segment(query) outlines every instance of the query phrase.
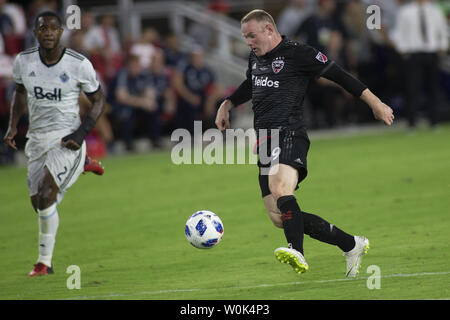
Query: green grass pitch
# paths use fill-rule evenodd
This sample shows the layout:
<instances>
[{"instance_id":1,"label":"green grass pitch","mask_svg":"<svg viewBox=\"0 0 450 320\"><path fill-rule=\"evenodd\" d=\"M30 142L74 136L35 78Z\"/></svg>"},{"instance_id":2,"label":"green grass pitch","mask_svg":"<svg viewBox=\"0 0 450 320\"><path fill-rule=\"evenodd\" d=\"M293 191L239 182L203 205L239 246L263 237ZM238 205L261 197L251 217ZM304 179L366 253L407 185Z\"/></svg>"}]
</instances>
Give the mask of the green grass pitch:
<instances>
[{"instance_id":1,"label":"green grass pitch","mask_svg":"<svg viewBox=\"0 0 450 320\"><path fill-rule=\"evenodd\" d=\"M0 299L271 299L450 299L450 125L437 131L422 129L412 135L400 130L379 131L379 133L313 140L309 154L309 174L296 194L302 209L319 215L347 232L368 237L372 245L362 264L358 278L345 280L345 260L338 248L317 241L305 236L305 255L311 269L302 275L295 274L289 266L277 262L273 254L273 249L286 244L283 231L272 226L261 201L256 165L173 165L168 152L149 155L135 155L112 157L104 160L105 176L83 175L69 190L59 207L60 223L53 259L55 274L47 277L26 278L37 257L37 217L30 205L24 168L0 168ZM201 208L217 212L224 224L224 238L218 246L209 250L194 249L185 239L184 224L191 214ZM66 268L75 264L81 269L81 289L68 290ZM367 272L369 266L378 266L381 273L378 289L368 289L372 274Z\"/></svg>"}]
</instances>

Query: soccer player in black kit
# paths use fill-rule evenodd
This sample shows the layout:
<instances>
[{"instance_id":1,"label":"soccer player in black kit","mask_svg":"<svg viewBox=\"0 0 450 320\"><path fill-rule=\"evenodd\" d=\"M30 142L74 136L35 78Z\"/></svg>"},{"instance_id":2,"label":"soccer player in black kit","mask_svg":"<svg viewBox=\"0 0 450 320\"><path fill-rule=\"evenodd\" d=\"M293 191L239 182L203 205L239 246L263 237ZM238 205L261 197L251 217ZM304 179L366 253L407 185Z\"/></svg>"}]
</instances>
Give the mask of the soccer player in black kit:
<instances>
[{"instance_id":1,"label":"soccer player in black kit","mask_svg":"<svg viewBox=\"0 0 450 320\"><path fill-rule=\"evenodd\" d=\"M303 240L304 234L323 242L338 246L343 252L347 262L346 277L353 277L357 274L363 254L367 252L370 243L366 237L350 235L316 215L302 211L293 193L307 174L307 153L310 145L303 118L303 101L309 82L314 78L323 77L335 82L352 94L367 103L372 110L375 118L388 125L392 124L394 117L392 109L381 101L361 82L345 71L319 51L307 45L294 42L279 34L273 19L267 12L258 9L250 12L241 20L241 31L251 49L246 78L233 94L225 99L217 112L216 125L221 131L230 128L229 111L235 106L252 100L254 115L254 128L258 135L259 129L278 129L278 163L270 166L268 175L261 172L264 166L259 160L259 182L264 203L270 218L275 226L283 229L289 246L275 249L275 256L281 263L289 263L298 274L305 272L309 267L303 255ZM259 142L265 137L258 137Z\"/></svg>"}]
</instances>

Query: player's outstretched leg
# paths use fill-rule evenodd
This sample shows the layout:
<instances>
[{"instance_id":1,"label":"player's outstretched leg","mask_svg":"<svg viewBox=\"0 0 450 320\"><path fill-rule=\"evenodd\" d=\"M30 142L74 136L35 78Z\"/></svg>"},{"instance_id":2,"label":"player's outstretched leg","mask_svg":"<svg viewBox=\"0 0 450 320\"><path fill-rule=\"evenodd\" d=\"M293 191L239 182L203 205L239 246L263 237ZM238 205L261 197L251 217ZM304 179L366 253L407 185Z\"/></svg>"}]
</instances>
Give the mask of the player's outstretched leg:
<instances>
[{"instance_id":1,"label":"player's outstretched leg","mask_svg":"<svg viewBox=\"0 0 450 320\"><path fill-rule=\"evenodd\" d=\"M355 277L358 272L361 262L362 256L366 253L369 248L369 242L367 238L360 236L355 236L348 234L337 227L318 216L310 213L303 212L304 224L304 233L317 240L337 246L342 250L346 260L346 277Z\"/></svg>"},{"instance_id":2,"label":"player's outstretched leg","mask_svg":"<svg viewBox=\"0 0 450 320\"><path fill-rule=\"evenodd\" d=\"M362 256L368 252L369 246L369 240L362 236L355 236L355 246L352 250L343 253L346 260L346 277L355 277L359 271L361 263Z\"/></svg>"},{"instance_id":3,"label":"player's outstretched leg","mask_svg":"<svg viewBox=\"0 0 450 320\"><path fill-rule=\"evenodd\" d=\"M101 162L97 161L98 160L93 159L86 155L84 168L84 172L91 172L97 175L103 175L104 171L104 167L102 166Z\"/></svg>"},{"instance_id":4,"label":"player's outstretched leg","mask_svg":"<svg viewBox=\"0 0 450 320\"><path fill-rule=\"evenodd\" d=\"M281 218L283 227L288 244L288 248L282 247L275 250L275 256L280 262L289 264L293 268L295 272L300 274L310 269L303 255L303 231L304 227L303 220L303 216L295 197L291 195L278 197L277 205L281 213Z\"/></svg>"},{"instance_id":5,"label":"player's outstretched leg","mask_svg":"<svg viewBox=\"0 0 450 320\"><path fill-rule=\"evenodd\" d=\"M303 255L303 250L304 226L303 215L297 200L293 194L298 181L298 171L294 168L288 165L282 164L278 164L271 167L268 179L268 186L278 209L281 214L281 224L289 247L278 248L274 251L276 259L283 263L287 263L292 266L295 272L299 273L303 273L309 268Z\"/></svg>"},{"instance_id":6,"label":"player's outstretched leg","mask_svg":"<svg viewBox=\"0 0 450 320\"><path fill-rule=\"evenodd\" d=\"M55 243L55 239L59 223L59 218L55 203L47 208L42 210L38 209L39 229L39 253L38 262L34 266L33 270L28 274L29 277L33 277L35 276L53 274L52 263L53 250Z\"/></svg>"},{"instance_id":7,"label":"player's outstretched leg","mask_svg":"<svg viewBox=\"0 0 450 320\"><path fill-rule=\"evenodd\" d=\"M53 250L55 245L55 239L59 224L59 218L56 199L57 199L58 188L47 168L45 168L44 176L39 185L38 192L35 196L32 197L32 202L38 214L39 238L39 254L37 262L34 266L33 270L27 275L30 277L53 274L52 263Z\"/></svg>"}]
</instances>

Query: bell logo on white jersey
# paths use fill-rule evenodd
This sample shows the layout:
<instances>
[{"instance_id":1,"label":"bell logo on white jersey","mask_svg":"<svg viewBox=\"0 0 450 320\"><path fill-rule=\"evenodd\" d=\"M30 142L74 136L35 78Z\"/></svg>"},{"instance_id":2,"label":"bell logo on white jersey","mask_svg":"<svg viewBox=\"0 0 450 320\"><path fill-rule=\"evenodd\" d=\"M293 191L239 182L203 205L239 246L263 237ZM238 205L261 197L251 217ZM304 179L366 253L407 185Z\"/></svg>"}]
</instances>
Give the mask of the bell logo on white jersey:
<instances>
[{"instance_id":1,"label":"bell logo on white jersey","mask_svg":"<svg viewBox=\"0 0 450 320\"><path fill-rule=\"evenodd\" d=\"M34 89L34 94L36 99L47 99L51 101L61 101L61 88L54 88L53 92L49 92L43 93L43 89L44 88L35 86Z\"/></svg>"}]
</instances>

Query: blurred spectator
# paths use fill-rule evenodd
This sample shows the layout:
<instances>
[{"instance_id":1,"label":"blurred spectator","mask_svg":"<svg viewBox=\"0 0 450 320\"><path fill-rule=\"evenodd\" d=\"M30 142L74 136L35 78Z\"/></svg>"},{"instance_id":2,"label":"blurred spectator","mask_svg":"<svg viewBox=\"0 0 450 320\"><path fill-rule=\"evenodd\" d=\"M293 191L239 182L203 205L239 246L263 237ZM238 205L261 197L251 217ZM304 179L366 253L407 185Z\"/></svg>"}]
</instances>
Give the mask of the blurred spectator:
<instances>
[{"instance_id":1,"label":"blurred spectator","mask_svg":"<svg viewBox=\"0 0 450 320\"><path fill-rule=\"evenodd\" d=\"M128 58L126 67L121 70L117 76L116 83L114 87L115 102L113 106L115 117L120 123L122 137L124 138L127 150L132 150L132 144L136 129L140 126L138 122L143 121L144 125L147 130L147 136L158 143L155 139L152 132L157 106L155 91L152 86L148 74L141 73L140 58L131 54Z\"/></svg>"},{"instance_id":2,"label":"blurred spectator","mask_svg":"<svg viewBox=\"0 0 450 320\"><path fill-rule=\"evenodd\" d=\"M381 11L381 29L368 30L370 40L379 45L383 45L387 44L390 40L388 35L394 27L397 13L399 7L403 3L408 0L394 0L390 1L380 0L361 0L364 5L365 9L371 5L375 5L379 7Z\"/></svg>"},{"instance_id":3,"label":"blurred spectator","mask_svg":"<svg viewBox=\"0 0 450 320\"><path fill-rule=\"evenodd\" d=\"M12 71L13 59L11 56L4 54L3 50L2 49L2 45L1 36L0 39L0 78L2 78L6 81L12 81Z\"/></svg>"},{"instance_id":4,"label":"blurred spectator","mask_svg":"<svg viewBox=\"0 0 450 320\"><path fill-rule=\"evenodd\" d=\"M92 63L96 71L100 73L107 83L115 76L115 75L122 65L122 59L121 44L118 30L115 26L115 18L111 15L104 15L101 19L101 25L93 25L86 33L84 39L84 47L88 52Z\"/></svg>"},{"instance_id":5,"label":"blurred spectator","mask_svg":"<svg viewBox=\"0 0 450 320\"><path fill-rule=\"evenodd\" d=\"M341 59L341 50L343 47L343 42L346 35L346 29L337 17L335 0L319 0L317 10L307 18L303 22L295 33L295 35L301 41L306 43L327 54L333 60L337 61Z\"/></svg>"},{"instance_id":6,"label":"blurred spectator","mask_svg":"<svg viewBox=\"0 0 450 320\"><path fill-rule=\"evenodd\" d=\"M152 57L150 72L151 85L155 91L157 106L157 111L152 119L151 127L150 127L153 144L154 147L161 147L160 139L162 131L162 126L167 124L170 128L170 123L174 116L176 111L176 98L175 93L172 87L169 72L165 65L164 56L162 49L156 49Z\"/></svg>"},{"instance_id":7,"label":"blurred spectator","mask_svg":"<svg viewBox=\"0 0 450 320\"><path fill-rule=\"evenodd\" d=\"M12 58L2 52L2 38L0 34L0 136L3 137L6 132L6 128L8 127L9 115L8 92L8 87L12 85L12 66L13 62ZM13 153L11 148L7 148L3 142L0 143L0 165L4 163L13 163Z\"/></svg>"},{"instance_id":8,"label":"blurred spectator","mask_svg":"<svg viewBox=\"0 0 450 320\"><path fill-rule=\"evenodd\" d=\"M3 72L3 74L0 78L0 135L3 137L7 129L9 121L9 113L14 91L16 86L12 78L12 58L3 54L3 58L9 58L10 60L4 63L9 63L9 67L0 62L0 68ZM21 118L17 127L17 134L15 138L17 148L23 150L26 142L26 135L28 128L28 113L26 112ZM14 159L14 153L12 149L7 147L2 147L6 144L1 143L0 152L0 164L5 163L13 163ZM9 70L6 72L3 70Z\"/></svg>"},{"instance_id":9,"label":"blurred spectator","mask_svg":"<svg viewBox=\"0 0 450 320\"><path fill-rule=\"evenodd\" d=\"M92 28L96 25L96 21L95 17L91 12L82 10L84 11L81 12L81 30L85 33L87 33Z\"/></svg>"},{"instance_id":10,"label":"blurred spectator","mask_svg":"<svg viewBox=\"0 0 450 320\"><path fill-rule=\"evenodd\" d=\"M214 71L205 65L203 48L195 44L190 52L189 63L175 72L174 77L174 86L179 96L177 115L177 119L178 127L187 129L193 134L193 125L195 120L204 120L203 127L205 129L210 127L214 127L215 109L215 104L219 96L219 91L216 82L216 77Z\"/></svg>"},{"instance_id":11,"label":"blurred spectator","mask_svg":"<svg viewBox=\"0 0 450 320\"><path fill-rule=\"evenodd\" d=\"M339 19L336 10L336 0L319 0L317 10L307 18L300 26L296 32L296 35L300 40L326 54L328 58L335 61L348 70L348 60L345 44L347 33L345 27ZM323 78L320 78L316 81L312 81L309 86L307 96L309 101L312 105L311 112L311 128L317 128L332 127L343 124L344 109L350 100L351 102L351 96L334 83Z\"/></svg>"},{"instance_id":12,"label":"blurred spectator","mask_svg":"<svg viewBox=\"0 0 450 320\"><path fill-rule=\"evenodd\" d=\"M343 46L344 58L340 61L345 64L346 69L351 71L354 75L380 96L384 93L380 88L380 85L385 86L386 82L382 83L384 79L383 73L388 71L384 68L378 71L374 62L373 44L369 35L370 30L366 27L366 8L360 0L348 0L342 8L341 20L346 34L346 38ZM371 111L364 107L364 103L358 99L349 96L347 92L342 91L344 103L342 114L345 123L356 123L370 121L374 118Z\"/></svg>"},{"instance_id":13,"label":"blurred spectator","mask_svg":"<svg viewBox=\"0 0 450 320\"><path fill-rule=\"evenodd\" d=\"M9 55L14 55L22 50L22 36L18 35L15 27L13 18L10 13L7 12L7 5L6 0L0 0L0 35L2 48L2 52L4 52Z\"/></svg>"},{"instance_id":14,"label":"blurred spectator","mask_svg":"<svg viewBox=\"0 0 450 320\"><path fill-rule=\"evenodd\" d=\"M346 5L342 16L342 20L348 36L347 49L346 47L348 60L349 69L357 71L362 66L369 66L373 60L369 35L368 36L369 30L366 26L366 17L364 8L359 0L349 0Z\"/></svg>"},{"instance_id":15,"label":"blurred spectator","mask_svg":"<svg viewBox=\"0 0 450 320\"><path fill-rule=\"evenodd\" d=\"M204 48L208 48L213 47L213 43L215 39L215 33L213 29L208 26L208 21L204 20L202 16L196 21L192 22L188 28L188 34L193 40L193 42L197 43Z\"/></svg>"},{"instance_id":16,"label":"blurred spectator","mask_svg":"<svg viewBox=\"0 0 450 320\"><path fill-rule=\"evenodd\" d=\"M11 19L10 15L5 12L6 2L5 0L0 0L0 34L7 35L16 33L14 31L14 27L12 17Z\"/></svg>"},{"instance_id":17,"label":"blurred spectator","mask_svg":"<svg viewBox=\"0 0 450 320\"><path fill-rule=\"evenodd\" d=\"M10 3L6 0L0 0L0 7L4 7L0 11L9 16L13 24L13 35L24 36L27 30L27 25L25 15L22 7L14 3Z\"/></svg>"},{"instance_id":18,"label":"blurred spectator","mask_svg":"<svg viewBox=\"0 0 450 320\"><path fill-rule=\"evenodd\" d=\"M362 68L358 67L358 74L363 81L383 100L394 110L394 113L399 115L404 104L403 89L403 77L401 65L403 60L395 49L389 36L395 25L396 15L399 7L408 0L395 0L391 1L375 0L363 0L364 12L370 5L375 5L380 8L381 16L381 24L380 29L366 30L367 37L365 41L369 40L371 45L370 50L371 57L369 62Z\"/></svg>"},{"instance_id":19,"label":"blurred spectator","mask_svg":"<svg viewBox=\"0 0 450 320\"><path fill-rule=\"evenodd\" d=\"M87 57L88 57L88 53L85 49L84 44L84 34L82 30L73 30L70 35L69 41L69 45L68 46L74 50Z\"/></svg>"},{"instance_id":20,"label":"blurred spectator","mask_svg":"<svg viewBox=\"0 0 450 320\"><path fill-rule=\"evenodd\" d=\"M408 123L410 128L414 128L416 124L421 105L424 103L431 126L436 125L438 120L437 108L439 93L439 64L440 58L448 49L448 26L445 17L436 4L431 1L423 0L415 0L402 6L397 13L396 24L392 34L392 40L398 52L402 55L403 61L404 80L406 88L405 94ZM427 99L421 99L424 93Z\"/></svg>"},{"instance_id":21,"label":"blurred spectator","mask_svg":"<svg viewBox=\"0 0 450 320\"><path fill-rule=\"evenodd\" d=\"M178 36L172 32L165 36L164 51L165 60L166 64L169 68L173 68L177 67L181 63L187 63L187 57L185 53L180 49Z\"/></svg>"},{"instance_id":22,"label":"blurred spectator","mask_svg":"<svg viewBox=\"0 0 450 320\"><path fill-rule=\"evenodd\" d=\"M375 60L374 44L371 40L370 34L371 30L366 27L366 8L360 0L349 0L343 9L342 21L347 33L347 40L345 44L345 48L347 60L347 68L352 71L355 75L369 87L377 91L377 95L382 95L381 87L385 86L386 82L379 82L384 80L383 73L389 72L386 67L377 70Z\"/></svg>"},{"instance_id":23,"label":"blurred spectator","mask_svg":"<svg viewBox=\"0 0 450 320\"><path fill-rule=\"evenodd\" d=\"M115 18L111 15L104 15L101 19L101 25L94 25L87 31L84 42L86 49L92 51L96 53L101 50L105 49L112 53L116 53L120 52L120 39L119 34L115 26Z\"/></svg>"},{"instance_id":24,"label":"blurred spectator","mask_svg":"<svg viewBox=\"0 0 450 320\"><path fill-rule=\"evenodd\" d=\"M96 159L100 159L107 156L107 146L112 144L114 138L112 128L108 119L107 116L111 111L111 106L107 104L103 113L97 120L95 127L89 134L86 138L86 153L90 156ZM80 116L82 120L88 112L92 105L92 104L84 93L82 92L78 100L80 108Z\"/></svg>"},{"instance_id":25,"label":"blurred spectator","mask_svg":"<svg viewBox=\"0 0 450 320\"><path fill-rule=\"evenodd\" d=\"M23 38L26 31L26 23L22 8L16 4L7 3L7 0L0 0L0 135L3 137L8 126L9 118L9 107L14 83L12 79L12 73L13 55L19 52L23 49ZM0 151L0 164L8 163L12 163L14 159L14 154L11 149L6 147L1 142ZM24 129L26 130L27 126L26 115L20 121L18 126L17 145L19 148L23 148L25 141Z\"/></svg>"},{"instance_id":26,"label":"blurred spectator","mask_svg":"<svg viewBox=\"0 0 450 320\"><path fill-rule=\"evenodd\" d=\"M310 0L290 0L289 5L284 8L281 12L277 23L277 27L280 33L289 37L294 37L297 30L302 23L308 16L312 14L313 7Z\"/></svg>"},{"instance_id":27,"label":"blurred spectator","mask_svg":"<svg viewBox=\"0 0 450 320\"><path fill-rule=\"evenodd\" d=\"M140 57L140 62L143 69L149 69L151 64L153 54L155 50L155 47L153 43L157 41L159 37L159 34L157 30L151 27L146 27L142 33L140 41L132 45L130 50L130 54L135 55Z\"/></svg>"}]
</instances>

